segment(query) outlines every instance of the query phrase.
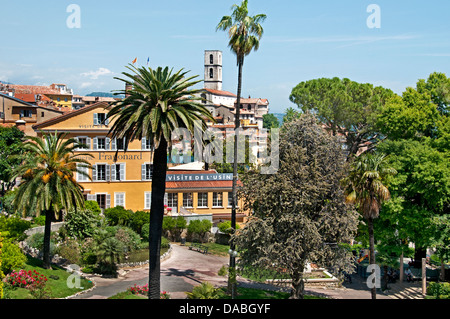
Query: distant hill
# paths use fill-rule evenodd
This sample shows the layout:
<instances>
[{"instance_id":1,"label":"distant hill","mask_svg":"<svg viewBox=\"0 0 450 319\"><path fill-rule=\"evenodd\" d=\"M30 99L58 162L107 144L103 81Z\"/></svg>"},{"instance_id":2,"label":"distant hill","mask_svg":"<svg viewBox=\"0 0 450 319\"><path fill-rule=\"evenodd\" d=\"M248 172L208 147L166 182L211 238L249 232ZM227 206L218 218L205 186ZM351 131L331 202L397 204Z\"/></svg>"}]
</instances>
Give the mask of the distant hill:
<instances>
[{"instance_id":1,"label":"distant hill","mask_svg":"<svg viewBox=\"0 0 450 319\"><path fill-rule=\"evenodd\" d=\"M118 97L113 94L114 93L105 92L93 92L86 95L86 96L103 97Z\"/></svg>"}]
</instances>

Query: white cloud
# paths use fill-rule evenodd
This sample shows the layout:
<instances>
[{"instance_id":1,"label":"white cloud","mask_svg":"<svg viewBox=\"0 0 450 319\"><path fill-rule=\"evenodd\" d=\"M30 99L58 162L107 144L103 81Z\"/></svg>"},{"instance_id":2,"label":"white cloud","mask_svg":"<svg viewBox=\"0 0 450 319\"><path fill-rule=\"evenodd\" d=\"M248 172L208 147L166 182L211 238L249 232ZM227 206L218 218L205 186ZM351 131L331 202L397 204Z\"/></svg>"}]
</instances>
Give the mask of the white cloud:
<instances>
[{"instance_id":1,"label":"white cloud","mask_svg":"<svg viewBox=\"0 0 450 319\"><path fill-rule=\"evenodd\" d=\"M81 76L89 77L91 79L95 80L104 75L112 74L113 72L106 68L99 68L98 70L81 73Z\"/></svg>"},{"instance_id":2,"label":"white cloud","mask_svg":"<svg viewBox=\"0 0 450 319\"><path fill-rule=\"evenodd\" d=\"M89 82L85 82L81 83L80 87L81 89L89 87L93 85L93 83Z\"/></svg>"}]
</instances>

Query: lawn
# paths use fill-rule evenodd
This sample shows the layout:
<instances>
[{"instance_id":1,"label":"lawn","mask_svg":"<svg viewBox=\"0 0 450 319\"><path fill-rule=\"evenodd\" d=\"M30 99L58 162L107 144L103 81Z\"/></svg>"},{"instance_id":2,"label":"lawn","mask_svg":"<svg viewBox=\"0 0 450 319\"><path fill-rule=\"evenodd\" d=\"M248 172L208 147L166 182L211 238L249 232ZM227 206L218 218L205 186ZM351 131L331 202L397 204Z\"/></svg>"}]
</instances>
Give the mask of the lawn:
<instances>
[{"instance_id":1,"label":"lawn","mask_svg":"<svg viewBox=\"0 0 450 319\"><path fill-rule=\"evenodd\" d=\"M80 285L84 289L76 288L69 288L67 284L67 279L71 274L64 269L53 265L51 269L46 269L42 267L42 260L28 257L25 267L22 269L34 271L35 270L39 273L47 277L47 281L46 288L48 288L50 298L62 298L73 295L77 293L92 287L93 283L86 279L80 279ZM32 296L28 289L22 288L9 289L5 285L6 291L6 297L10 299L30 299Z\"/></svg>"}]
</instances>

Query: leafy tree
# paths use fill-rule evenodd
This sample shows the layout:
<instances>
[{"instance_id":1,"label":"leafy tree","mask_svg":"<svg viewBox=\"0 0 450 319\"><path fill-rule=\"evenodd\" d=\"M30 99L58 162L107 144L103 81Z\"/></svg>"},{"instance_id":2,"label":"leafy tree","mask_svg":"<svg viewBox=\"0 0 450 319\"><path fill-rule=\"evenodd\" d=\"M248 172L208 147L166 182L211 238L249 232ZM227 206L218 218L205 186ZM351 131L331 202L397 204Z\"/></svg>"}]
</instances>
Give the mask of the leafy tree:
<instances>
[{"instance_id":1,"label":"leafy tree","mask_svg":"<svg viewBox=\"0 0 450 319\"><path fill-rule=\"evenodd\" d=\"M373 220L378 218L382 203L386 201L390 198L390 192L386 186L387 178L397 172L394 169L388 166L385 155L381 154L377 154L365 153L356 158L351 167L348 176L343 179L343 184L345 187L345 192L347 201L354 203L367 222L368 226L369 240L369 264L376 264L375 259L375 240L374 235ZM376 287L371 288L372 299L376 299Z\"/></svg>"},{"instance_id":2,"label":"leafy tree","mask_svg":"<svg viewBox=\"0 0 450 319\"><path fill-rule=\"evenodd\" d=\"M6 192L12 189L15 184L15 180L12 180L11 175L14 169L21 163L21 158L16 155L20 155L23 151L21 147L22 143L22 139L24 135L24 133L14 126L12 127L0 127L0 186L1 184L0 193L0 212L3 207L3 198Z\"/></svg>"},{"instance_id":3,"label":"leafy tree","mask_svg":"<svg viewBox=\"0 0 450 319\"><path fill-rule=\"evenodd\" d=\"M263 28L260 23L264 22L266 18L266 14L258 14L252 17L248 13L248 0L243 0L240 5L235 4L231 7L232 12L231 16L223 16L216 28L216 30L228 31L229 39L228 45L237 58L238 74L238 80L235 121L235 129L240 128L240 107L242 84L242 73L245 56L249 55L254 50L258 50L261 38L263 34ZM234 144L233 178L232 189L232 216L231 221L233 230L236 228L236 212L237 200L236 196L237 186L238 162L238 150L237 135L236 133ZM233 300L236 294L235 278L229 278L229 289ZM230 267L235 269L235 258L230 254ZM229 249L234 250L233 243Z\"/></svg>"},{"instance_id":4,"label":"leafy tree","mask_svg":"<svg viewBox=\"0 0 450 319\"><path fill-rule=\"evenodd\" d=\"M417 89L419 93L426 93L430 96L432 101L437 107L438 111L442 114L448 115L449 111L450 97L450 78L447 78L445 74L439 72L435 72L430 74L427 80L421 79L417 82Z\"/></svg>"},{"instance_id":5,"label":"leafy tree","mask_svg":"<svg viewBox=\"0 0 450 319\"><path fill-rule=\"evenodd\" d=\"M341 136L345 141L349 157L352 157L367 150L374 148L376 144L381 138L376 126L377 115L381 106L394 95L391 90L380 87L375 87L371 84L367 83L357 83L346 78L342 79L336 77L332 78L321 78L299 83L292 91L289 99L294 103L304 112L311 112L317 115L319 119L332 134Z\"/></svg>"},{"instance_id":6,"label":"leafy tree","mask_svg":"<svg viewBox=\"0 0 450 319\"><path fill-rule=\"evenodd\" d=\"M132 89L120 91L127 96L114 104L108 114L111 124L110 135L114 138L126 138L125 149L127 151L129 142L145 138L150 141L153 154L153 165L152 192L149 231L150 235L149 244L149 299L160 299L160 254L162 227L164 212L164 201L168 151L172 141L172 133L179 128L186 128L192 133L197 122L200 123L201 129L206 130L206 119L215 122L211 114L195 96L200 93L201 89L192 89L192 87L201 81L192 81L197 76L187 77L187 72L182 69L174 73L172 69L159 67L155 69L143 67L137 68L132 65L128 68L132 73L123 72L127 79L115 78L126 83Z\"/></svg>"},{"instance_id":7,"label":"leafy tree","mask_svg":"<svg viewBox=\"0 0 450 319\"><path fill-rule=\"evenodd\" d=\"M295 120L299 119L301 117L302 113L298 111L291 107L289 107L286 111L284 116L283 117L283 124Z\"/></svg>"},{"instance_id":8,"label":"leafy tree","mask_svg":"<svg viewBox=\"0 0 450 319\"><path fill-rule=\"evenodd\" d=\"M255 172L248 172L242 178L243 186L238 193L244 202L244 209L253 212L248 222L232 238L239 250L239 269L264 269L288 275L292 280L291 298L303 298L304 290L303 272L308 261L324 267L332 267L352 273L352 254L340 244L350 242L355 233L359 217L350 204L346 204L340 181L345 175L346 170L345 157L339 140L326 132L312 115L304 115L298 120L285 123L285 130L280 133L280 164L277 174L268 175Z\"/></svg>"},{"instance_id":9,"label":"leafy tree","mask_svg":"<svg viewBox=\"0 0 450 319\"><path fill-rule=\"evenodd\" d=\"M38 215L43 211L46 217L43 256L44 268L50 268L50 236L51 222L63 209L67 211L84 207L83 188L74 178L75 173L82 174L89 177L80 167L90 167L89 162L82 157L92 157L91 154L80 153L74 154L75 150L81 146L74 138L67 138L67 134L57 133L53 134L43 134L43 138L35 137L28 137L28 141L22 145L26 156L21 165L15 169L12 178L22 176L14 201L14 205L16 209L27 212L34 204Z\"/></svg>"},{"instance_id":10,"label":"leafy tree","mask_svg":"<svg viewBox=\"0 0 450 319\"><path fill-rule=\"evenodd\" d=\"M82 239L89 238L94 236L97 230L100 225L100 219L98 215L89 210L77 209L79 210L71 210L65 214L64 219L65 223L63 227L66 229L68 236L73 237L78 239Z\"/></svg>"},{"instance_id":11,"label":"leafy tree","mask_svg":"<svg viewBox=\"0 0 450 319\"><path fill-rule=\"evenodd\" d=\"M278 128L280 125L278 119L274 114L269 113L263 115L263 128L267 129Z\"/></svg>"}]
</instances>

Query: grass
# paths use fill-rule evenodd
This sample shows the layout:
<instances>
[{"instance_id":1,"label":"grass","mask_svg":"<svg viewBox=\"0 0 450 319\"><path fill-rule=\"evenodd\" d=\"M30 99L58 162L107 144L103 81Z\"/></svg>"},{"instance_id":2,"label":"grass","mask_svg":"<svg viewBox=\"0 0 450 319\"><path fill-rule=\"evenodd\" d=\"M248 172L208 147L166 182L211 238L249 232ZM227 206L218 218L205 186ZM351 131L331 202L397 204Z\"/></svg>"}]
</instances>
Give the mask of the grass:
<instances>
[{"instance_id":1,"label":"grass","mask_svg":"<svg viewBox=\"0 0 450 319\"><path fill-rule=\"evenodd\" d=\"M27 261L23 269L32 271L34 270L47 277L47 282L46 287L50 291L49 298L64 298L92 287L93 283L86 279L80 279L80 285L84 289L76 288L69 288L67 284L67 279L71 274L64 269L63 268L52 265L52 269L46 269L42 267L42 260L30 257L27 257ZM11 289L6 287L7 291L7 297L11 299L30 299L32 296L27 288L19 288ZM59 279L52 279L57 278Z\"/></svg>"},{"instance_id":2,"label":"grass","mask_svg":"<svg viewBox=\"0 0 450 319\"><path fill-rule=\"evenodd\" d=\"M225 245L214 243L203 243L201 244L208 248L208 254L211 254L219 256L229 256L228 251L230 249L229 245ZM193 243L186 243L185 246L189 246Z\"/></svg>"}]
</instances>

